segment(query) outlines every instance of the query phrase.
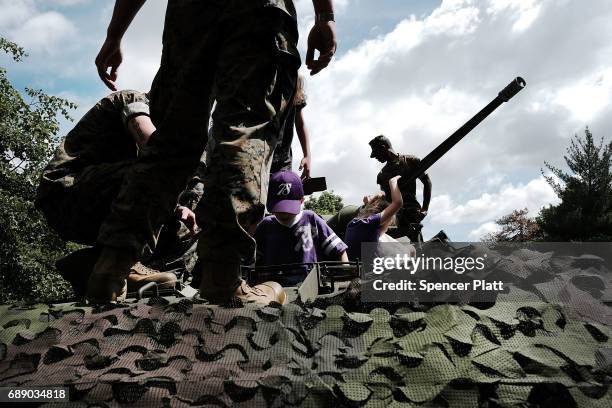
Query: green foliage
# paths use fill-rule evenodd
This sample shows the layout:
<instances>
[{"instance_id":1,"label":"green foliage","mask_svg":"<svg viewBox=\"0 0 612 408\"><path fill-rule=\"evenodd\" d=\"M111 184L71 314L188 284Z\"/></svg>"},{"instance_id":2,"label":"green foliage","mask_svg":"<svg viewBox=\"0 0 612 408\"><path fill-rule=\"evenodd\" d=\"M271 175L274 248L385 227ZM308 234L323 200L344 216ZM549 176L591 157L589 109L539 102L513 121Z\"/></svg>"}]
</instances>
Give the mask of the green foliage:
<instances>
[{"instance_id":1,"label":"green foliage","mask_svg":"<svg viewBox=\"0 0 612 408\"><path fill-rule=\"evenodd\" d=\"M54 266L55 259L67 251L66 245L49 228L41 215L32 204L41 171L50 159L58 139L59 123L58 114L70 120L69 111L77 106L61 98L45 94L42 90L26 88L24 96L11 85L5 68L0 67L0 301L33 300L45 301L67 297L71 293L68 285L57 273ZM18 62L26 56L25 51L16 44L0 37L0 48Z\"/></svg>"},{"instance_id":2,"label":"green foliage","mask_svg":"<svg viewBox=\"0 0 612 408\"><path fill-rule=\"evenodd\" d=\"M329 215L337 213L343 206L343 202L341 197L337 195L332 191L330 192L324 191L318 198L313 196L310 197L305 203L305 209L311 210L320 215Z\"/></svg>"},{"instance_id":3,"label":"green foliage","mask_svg":"<svg viewBox=\"0 0 612 408\"><path fill-rule=\"evenodd\" d=\"M539 226L535 219L527 217L528 209L526 208L519 210L515 210L511 213L500 218L495 221L501 228L498 232L488 234L481 240L488 242L527 242L536 240L541 237L541 231Z\"/></svg>"},{"instance_id":4,"label":"green foliage","mask_svg":"<svg viewBox=\"0 0 612 408\"><path fill-rule=\"evenodd\" d=\"M34 207L32 203L19 197L7 195L2 192L0 198L0 303L6 303L20 301L48 301L68 298L71 293L70 285L57 274L54 265L56 258L67 252L66 244L55 234L50 230L41 214Z\"/></svg>"},{"instance_id":5,"label":"green foliage","mask_svg":"<svg viewBox=\"0 0 612 408\"><path fill-rule=\"evenodd\" d=\"M556 177L545 177L561 200L560 204L542 209L537 220L544 234L544 238L550 241L608 241L612 239L612 142L604 144L603 137L599 144L595 144L591 131L586 127L584 139L577 135L571 142L564 159L572 173L567 173L547 163L544 164Z\"/></svg>"},{"instance_id":6,"label":"green foliage","mask_svg":"<svg viewBox=\"0 0 612 408\"><path fill-rule=\"evenodd\" d=\"M14 61L20 61L27 55L22 47L19 47L17 44L7 40L7 39L0 37L0 50L1 50L8 54L12 57Z\"/></svg>"}]
</instances>

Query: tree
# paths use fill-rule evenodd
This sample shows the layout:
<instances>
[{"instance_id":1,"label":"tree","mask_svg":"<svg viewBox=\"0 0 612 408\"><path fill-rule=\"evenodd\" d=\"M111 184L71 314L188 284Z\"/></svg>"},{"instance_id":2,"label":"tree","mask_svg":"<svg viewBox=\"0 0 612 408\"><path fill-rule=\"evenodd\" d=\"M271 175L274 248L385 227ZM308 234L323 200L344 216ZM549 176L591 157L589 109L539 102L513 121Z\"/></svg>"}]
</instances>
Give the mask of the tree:
<instances>
[{"instance_id":1,"label":"tree","mask_svg":"<svg viewBox=\"0 0 612 408\"><path fill-rule=\"evenodd\" d=\"M70 287L57 273L54 266L54 260L68 250L66 244L50 230L41 214L34 208L33 201L41 171L49 160L56 145L59 128L58 114L70 120L69 111L77 106L59 97L47 95L41 90L26 88L24 96L11 85L5 68L0 67L0 302L4 303L22 300L56 300L70 295ZM27 55L23 49L16 44L0 37L0 49L20 63Z\"/></svg>"},{"instance_id":2,"label":"tree","mask_svg":"<svg viewBox=\"0 0 612 408\"><path fill-rule=\"evenodd\" d=\"M318 198L313 196L310 197L305 203L305 209L311 210L320 215L329 215L337 213L343 206L343 201L341 197L337 195L332 191L330 192L324 191Z\"/></svg>"},{"instance_id":3,"label":"tree","mask_svg":"<svg viewBox=\"0 0 612 408\"><path fill-rule=\"evenodd\" d=\"M483 241L502 242L525 242L537 240L541 235L541 231L539 226L535 219L527 217L528 209L525 208L520 210L515 210L511 213L501 217L495 221L501 228L498 232L488 234L482 238Z\"/></svg>"},{"instance_id":4,"label":"tree","mask_svg":"<svg viewBox=\"0 0 612 408\"><path fill-rule=\"evenodd\" d=\"M544 234L544 238L551 241L609 241L612 237L612 142L604 144L603 137L597 145L590 131L587 126L583 139L576 134L567 150L567 154L564 159L571 173L567 173L545 162L546 167L552 172L555 177L545 176L548 182L561 200L560 204L542 209L537 220Z\"/></svg>"}]
</instances>

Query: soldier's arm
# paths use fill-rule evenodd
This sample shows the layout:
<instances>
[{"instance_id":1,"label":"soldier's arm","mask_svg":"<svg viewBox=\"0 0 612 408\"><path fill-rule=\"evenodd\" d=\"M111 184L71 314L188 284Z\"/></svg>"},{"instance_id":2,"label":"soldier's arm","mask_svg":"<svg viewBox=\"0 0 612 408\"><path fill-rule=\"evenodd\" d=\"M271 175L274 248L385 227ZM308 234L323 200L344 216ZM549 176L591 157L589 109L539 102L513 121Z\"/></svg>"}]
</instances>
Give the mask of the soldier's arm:
<instances>
[{"instance_id":1,"label":"soldier's arm","mask_svg":"<svg viewBox=\"0 0 612 408\"><path fill-rule=\"evenodd\" d=\"M132 118L128 121L127 126L130 133L139 147L140 149L146 144L153 133L156 129L151 120L149 116L145 115L140 115Z\"/></svg>"},{"instance_id":2,"label":"soldier's arm","mask_svg":"<svg viewBox=\"0 0 612 408\"><path fill-rule=\"evenodd\" d=\"M122 38L135 16L146 0L116 0L111 21L107 30L107 36L96 58L95 63L100 77L107 87L114 91L118 90L115 83L118 73L118 68L122 61L122 54L120 46ZM110 67L110 72L107 71Z\"/></svg>"},{"instance_id":3,"label":"soldier's arm","mask_svg":"<svg viewBox=\"0 0 612 408\"><path fill-rule=\"evenodd\" d=\"M421 213L427 213L431 198L432 190L432 183L430 178L429 175L425 174L419 178L423 184L424 188L423 193L423 201Z\"/></svg>"},{"instance_id":4,"label":"soldier's arm","mask_svg":"<svg viewBox=\"0 0 612 408\"><path fill-rule=\"evenodd\" d=\"M132 90L124 90L112 94L108 97L114 105L117 110L119 110L125 127L140 149L148 142L151 135L156 129L149 116L149 102L147 94Z\"/></svg>"},{"instance_id":5,"label":"soldier's arm","mask_svg":"<svg viewBox=\"0 0 612 408\"><path fill-rule=\"evenodd\" d=\"M190 209L184 206L178 205L175 210L175 214L177 218L185 224L191 233L195 233L199 231L199 228L197 224L195 213Z\"/></svg>"},{"instance_id":6,"label":"soldier's arm","mask_svg":"<svg viewBox=\"0 0 612 408\"><path fill-rule=\"evenodd\" d=\"M333 0L313 0L313 4L315 12L315 24L311 30L308 37L307 44L306 64L312 76L324 69L328 65L336 51L337 46L333 4ZM318 59L315 60L315 50L319 51Z\"/></svg>"},{"instance_id":7,"label":"soldier's arm","mask_svg":"<svg viewBox=\"0 0 612 408\"><path fill-rule=\"evenodd\" d=\"M377 173L376 184L378 184L381 191L386 195L386 191L388 187L387 185L387 188L385 187L383 178L381 173L379 171L378 175Z\"/></svg>"}]
</instances>

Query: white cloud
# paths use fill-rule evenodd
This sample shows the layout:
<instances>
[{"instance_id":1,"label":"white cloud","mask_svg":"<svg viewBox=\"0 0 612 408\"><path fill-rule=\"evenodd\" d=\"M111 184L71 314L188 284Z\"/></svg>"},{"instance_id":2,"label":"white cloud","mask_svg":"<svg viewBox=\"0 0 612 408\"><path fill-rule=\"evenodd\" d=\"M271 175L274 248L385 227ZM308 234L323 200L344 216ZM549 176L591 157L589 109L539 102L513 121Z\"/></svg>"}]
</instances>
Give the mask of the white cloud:
<instances>
[{"instance_id":1,"label":"white cloud","mask_svg":"<svg viewBox=\"0 0 612 408\"><path fill-rule=\"evenodd\" d=\"M497 232L499 230L499 226L493 222L488 222L483 224L482 224L477 228L469 232L468 237L470 241L478 241L485 236L489 234Z\"/></svg>"},{"instance_id":2,"label":"white cloud","mask_svg":"<svg viewBox=\"0 0 612 408\"><path fill-rule=\"evenodd\" d=\"M77 27L62 14L54 11L40 11L32 0L16 1L0 1L0 8L3 12L0 16L0 28L9 39L17 42L29 52L40 52L48 54L52 54L72 42L77 31Z\"/></svg>"},{"instance_id":3,"label":"white cloud","mask_svg":"<svg viewBox=\"0 0 612 408\"><path fill-rule=\"evenodd\" d=\"M2 12L0 15L0 27L4 30L8 28L22 23L35 13L35 9L33 1L29 0L18 1L8 0L0 0L0 9Z\"/></svg>"},{"instance_id":4,"label":"white cloud","mask_svg":"<svg viewBox=\"0 0 612 408\"><path fill-rule=\"evenodd\" d=\"M576 83L570 85L559 90L554 101L568 109L576 119L586 122L590 120L604 109L609 106L610 100L610 95L612 95L612 68L606 68L598 72L596 72Z\"/></svg>"},{"instance_id":5,"label":"white cloud","mask_svg":"<svg viewBox=\"0 0 612 408\"><path fill-rule=\"evenodd\" d=\"M474 1L470 0L444 0L440 6L429 17L425 19L425 28L428 34L463 35L468 34L474 31L479 21L479 16L480 12L479 8L474 6Z\"/></svg>"},{"instance_id":6,"label":"white cloud","mask_svg":"<svg viewBox=\"0 0 612 408\"><path fill-rule=\"evenodd\" d=\"M528 28L534 23L540 13L542 1L540 0L490 0L490 5L487 9L487 13L494 15L501 13L509 9L516 11L513 18L514 23L512 27L514 31L522 31Z\"/></svg>"},{"instance_id":7,"label":"white cloud","mask_svg":"<svg viewBox=\"0 0 612 408\"><path fill-rule=\"evenodd\" d=\"M11 32L11 37L18 39L20 45L27 49L36 51L41 50L52 53L58 48L62 46L62 42L66 41L70 38L75 35L77 31L75 26L61 14L56 12L47 12L30 17L22 26L15 28Z\"/></svg>"},{"instance_id":8,"label":"white cloud","mask_svg":"<svg viewBox=\"0 0 612 408\"><path fill-rule=\"evenodd\" d=\"M458 204L447 194L439 195L434 198L430 206L430 222L441 225L451 225L461 223L482 223L496 219L515 210L527 207L530 211L528 216L535 216L541 208L549 204L558 202L557 196L542 176L525 184L514 185L508 184L501 187L497 192L483 193L479 197L471 199L464 203Z\"/></svg>"},{"instance_id":9,"label":"white cloud","mask_svg":"<svg viewBox=\"0 0 612 408\"><path fill-rule=\"evenodd\" d=\"M44 0L48 3L56 4L60 6L73 6L78 5L85 4L90 2L90 0L54 0L48 1L50 0Z\"/></svg>"}]
</instances>

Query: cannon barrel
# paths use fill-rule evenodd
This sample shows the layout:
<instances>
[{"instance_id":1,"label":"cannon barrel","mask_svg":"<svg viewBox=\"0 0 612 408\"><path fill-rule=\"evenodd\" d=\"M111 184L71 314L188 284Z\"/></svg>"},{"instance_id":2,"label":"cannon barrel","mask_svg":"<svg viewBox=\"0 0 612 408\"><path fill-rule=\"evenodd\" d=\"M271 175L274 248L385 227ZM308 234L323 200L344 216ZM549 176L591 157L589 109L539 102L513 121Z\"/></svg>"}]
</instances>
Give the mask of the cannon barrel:
<instances>
[{"instance_id":1,"label":"cannon barrel","mask_svg":"<svg viewBox=\"0 0 612 408\"><path fill-rule=\"evenodd\" d=\"M526 86L526 82L522 77L518 77L513 80L502 90L498 94L492 101L463 125L426 156L421 161L419 165L410 176L410 179L416 179L422 175L436 162L480 123L503 103L507 102Z\"/></svg>"}]
</instances>

